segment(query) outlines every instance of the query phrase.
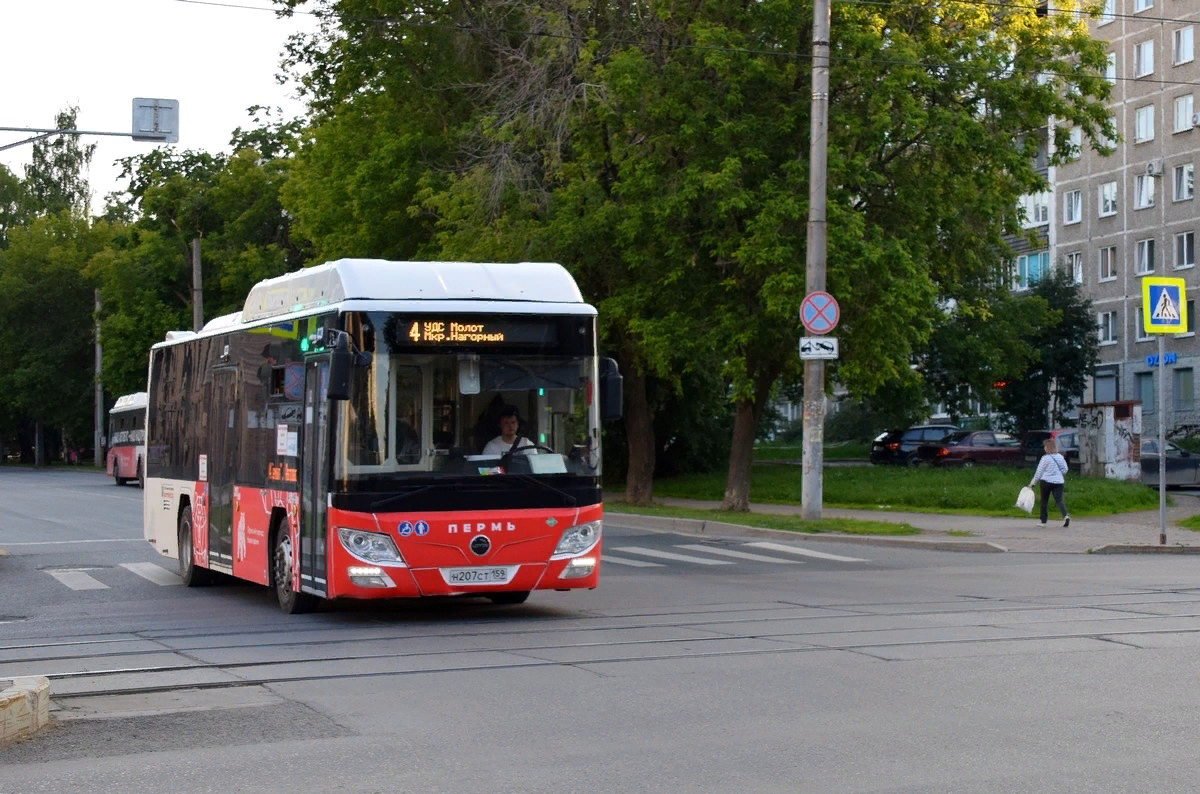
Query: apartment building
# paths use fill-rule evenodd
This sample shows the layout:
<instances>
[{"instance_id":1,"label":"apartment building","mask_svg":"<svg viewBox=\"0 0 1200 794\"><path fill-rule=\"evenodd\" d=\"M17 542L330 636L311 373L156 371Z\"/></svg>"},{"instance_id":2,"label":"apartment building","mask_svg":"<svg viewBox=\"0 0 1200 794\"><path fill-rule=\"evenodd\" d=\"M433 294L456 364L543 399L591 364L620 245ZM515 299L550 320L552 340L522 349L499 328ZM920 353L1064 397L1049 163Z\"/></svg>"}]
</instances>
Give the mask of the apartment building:
<instances>
[{"instance_id":1,"label":"apartment building","mask_svg":"<svg viewBox=\"0 0 1200 794\"><path fill-rule=\"evenodd\" d=\"M1016 264L1017 276L1053 262L1066 267L1094 303L1101 358L1084 401L1142 400L1144 433L1156 433L1163 414L1158 403L1157 339L1143 330L1141 280L1145 275L1183 277L1187 285L1187 332L1165 338L1167 428L1200 424L1195 398L1195 371L1200 368L1200 346L1194 333L1194 304L1200 296L1200 279L1196 275L1196 235L1200 228L1200 211L1195 193L1195 168L1200 156L1200 104L1194 98L1200 86L1200 70L1195 51L1195 30L1200 20L1200 0L1107 0L1102 18L1091 21L1092 35L1109 43L1108 77L1114 85L1110 109L1124 140L1106 157L1084 142L1076 160L1048 169L1053 202L1046 225L1047 250L1021 253Z\"/></svg>"}]
</instances>

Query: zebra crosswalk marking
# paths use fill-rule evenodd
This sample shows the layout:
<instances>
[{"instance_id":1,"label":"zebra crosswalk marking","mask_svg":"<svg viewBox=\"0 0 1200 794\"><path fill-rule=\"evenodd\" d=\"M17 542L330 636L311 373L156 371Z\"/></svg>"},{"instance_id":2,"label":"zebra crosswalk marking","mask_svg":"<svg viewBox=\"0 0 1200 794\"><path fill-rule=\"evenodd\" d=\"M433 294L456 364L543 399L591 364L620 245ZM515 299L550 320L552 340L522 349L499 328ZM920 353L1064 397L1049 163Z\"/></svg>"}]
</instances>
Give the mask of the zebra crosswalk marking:
<instances>
[{"instance_id":1,"label":"zebra crosswalk marking","mask_svg":"<svg viewBox=\"0 0 1200 794\"><path fill-rule=\"evenodd\" d=\"M661 563L657 563L623 558L604 554L600 557L603 562L634 567L664 567Z\"/></svg>"},{"instance_id":2,"label":"zebra crosswalk marking","mask_svg":"<svg viewBox=\"0 0 1200 794\"><path fill-rule=\"evenodd\" d=\"M107 585L94 578L83 570L76 570L67 569L47 571L46 572L62 584L75 591L87 590L108 589Z\"/></svg>"},{"instance_id":3,"label":"zebra crosswalk marking","mask_svg":"<svg viewBox=\"0 0 1200 794\"><path fill-rule=\"evenodd\" d=\"M173 586L182 585L182 581L178 575L153 562L139 562L137 563L121 563L120 565L131 572L156 584L164 586Z\"/></svg>"},{"instance_id":4,"label":"zebra crosswalk marking","mask_svg":"<svg viewBox=\"0 0 1200 794\"><path fill-rule=\"evenodd\" d=\"M803 561L749 553L725 548L708 546L697 544L684 544L674 546L678 548L747 560L780 564L803 564Z\"/></svg>"},{"instance_id":5,"label":"zebra crosswalk marking","mask_svg":"<svg viewBox=\"0 0 1200 794\"><path fill-rule=\"evenodd\" d=\"M715 560L651 549L642 547L632 546L628 547L617 547L616 551L629 553L658 558L704 565L728 565L734 563L724 560Z\"/></svg>"},{"instance_id":6,"label":"zebra crosswalk marking","mask_svg":"<svg viewBox=\"0 0 1200 794\"><path fill-rule=\"evenodd\" d=\"M816 558L838 561L851 562L868 562L869 560L825 553L768 541L760 541L745 544L749 546Z\"/></svg>"}]
</instances>

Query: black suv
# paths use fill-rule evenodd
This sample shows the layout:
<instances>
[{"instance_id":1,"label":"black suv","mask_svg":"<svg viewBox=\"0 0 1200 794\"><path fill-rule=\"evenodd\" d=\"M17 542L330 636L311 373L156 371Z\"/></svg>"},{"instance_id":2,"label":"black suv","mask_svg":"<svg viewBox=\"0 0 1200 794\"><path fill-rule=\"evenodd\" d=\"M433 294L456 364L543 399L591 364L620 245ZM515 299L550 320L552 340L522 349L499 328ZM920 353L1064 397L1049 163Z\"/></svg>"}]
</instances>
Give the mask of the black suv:
<instances>
[{"instance_id":1,"label":"black suv","mask_svg":"<svg viewBox=\"0 0 1200 794\"><path fill-rule=\"evenodd\" d=\"M878 436L873 442L870 454L870 462L878 465L887 464L910 465L919 446L939 442L948 435L959 430L957 426L950 424L932 424L911 427L903 430L888 431Z\"/></svg>"},{"instance_id":2,"label":"black suv","mask_svg":"<svg viewBox=\"0 0 1200 794\"><path fill-rule=\"evenodd\" d=\"M1021 443L1026 463L1037 464L1044 451L1041 443L1048 438L1054 438L1058 449L1068 464L1077 463L1079 459L1079 433L1077 427L1064 429L1028 431L1021 436Z\"/></svg>"}]
</instances>

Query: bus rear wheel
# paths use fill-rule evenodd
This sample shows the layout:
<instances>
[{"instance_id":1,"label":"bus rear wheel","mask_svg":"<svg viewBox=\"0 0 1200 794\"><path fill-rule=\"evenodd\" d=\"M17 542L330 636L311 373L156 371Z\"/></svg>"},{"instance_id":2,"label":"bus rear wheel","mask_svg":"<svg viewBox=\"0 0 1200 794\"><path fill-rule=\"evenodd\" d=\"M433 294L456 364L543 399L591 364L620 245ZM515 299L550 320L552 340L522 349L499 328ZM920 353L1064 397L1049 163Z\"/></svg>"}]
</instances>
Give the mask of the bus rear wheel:
<instances>
[{"instance_id":1,"label":"bus rear wheel","mask_svg":"<svg viewBox=\"0 0 1200 794\"><path fill-rule=\"evenodd\" d=\"M179 575L185 586L192 587L206 585L210 580L210 571L195 566L192 538L193 534L192 513L190 505L184 508L180 516L178 530L178 561Z\"/></svg>"},{"instance_id":2,"label":"bus rear wheel","mask_svg":"<svg viewBox=\"0 0 1200 794\"><path fill-rule=\"evenodd\" d=\"M117 487L120 487L124 485L126 481L125 478L120 477L119 472L118 463L114 460L113 467L113 472L114 482Z\"/></svg>"},{"instance_id":3,"label":"bus rear wheel","mask_svg":"<svg viewBox=\"0 0 1200 794\"><path fill-rule=\"evenodd\" d=\"M524 603L530 595L530 591L516 591L514 592L507 592L490 594L487 596L495 605L515 605Z\"/></svg>"},{"instance_id":4,"label":"bus rear wheel","mask_svg":"<svg viewBox=\"0 0 1200 794\"><path fill-rule=\"evenodd\" d=\"M272 574L272 583L279 606L286 614L298 614L310 612L317 607L319 599L311 594L296 591L293 587L292 575L294 551L290 535L286 527L278 527L274 547Z\"/></svg>"}]
</instances>

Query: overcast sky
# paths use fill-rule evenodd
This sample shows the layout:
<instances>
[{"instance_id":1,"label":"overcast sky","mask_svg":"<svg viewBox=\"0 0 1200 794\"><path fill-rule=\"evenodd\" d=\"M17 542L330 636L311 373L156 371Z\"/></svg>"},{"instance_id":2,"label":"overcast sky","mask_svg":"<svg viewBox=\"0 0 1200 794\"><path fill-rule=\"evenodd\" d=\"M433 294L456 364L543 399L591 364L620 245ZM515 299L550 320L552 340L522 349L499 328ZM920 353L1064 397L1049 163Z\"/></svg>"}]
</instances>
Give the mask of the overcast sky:
<instances>
[{"instance_id":1,"label":"overcast sky","mask_svg":"<svg viewBox=\"0 0 1200 794\"><path fill-rule=\"evenodd\" d=\"M50 128L58 111L77 104L79 129L127 133L131 128L133 97L177 99L180 103L179 148L226 152L231 132L252 122L245 109L256 104L282 107L287 118L304 112L291 87L278 85L275 78L285 42L293 32L315 30L315 21L307 14L280 21L269 9L269 0L228 0L228 4L199 4L177 0L0 0L0 126ZM97 145L90 172L94 212L102 208L104 195L118 188L116 159L150 151L155 145L124 137L92 136L83 140ZM0 151L0 161L20 177L32 154L31 143ZM0 146L30 137L33 133L0 131Z\"/></svg>"}]
</instances>

